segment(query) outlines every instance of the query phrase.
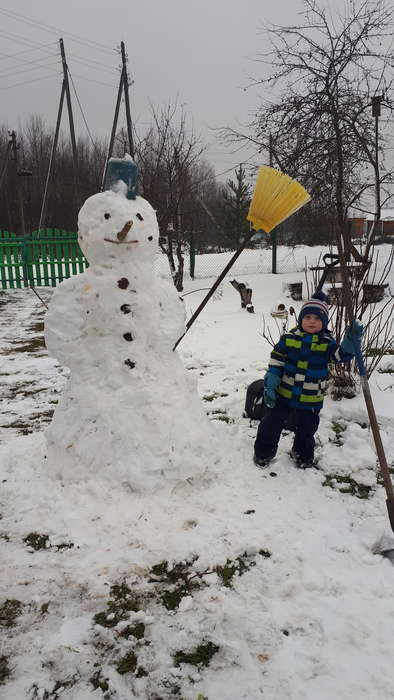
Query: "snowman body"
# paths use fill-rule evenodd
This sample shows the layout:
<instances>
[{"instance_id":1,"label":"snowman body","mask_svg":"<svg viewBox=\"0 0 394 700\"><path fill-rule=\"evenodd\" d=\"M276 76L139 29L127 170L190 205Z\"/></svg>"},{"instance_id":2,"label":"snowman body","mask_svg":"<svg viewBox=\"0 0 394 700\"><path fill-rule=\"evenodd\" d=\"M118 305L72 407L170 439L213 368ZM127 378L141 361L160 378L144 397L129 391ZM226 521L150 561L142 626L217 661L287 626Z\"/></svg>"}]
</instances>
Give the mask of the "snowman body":
<instances>
[{"instance_id":1,"label":"snowman body","mask_svg":"<svg viewBox=\"0 0 394 700\"><path fill-rule=\"evenodd\" d=\"M123 194L110 191L89 197L79 213L79 242L91 266L86 271L63 282L54 292L46 318L45 335L48 352L69 368L71 374L47 432L48 468L62 480L81 480L97 475L118 480L136 490L156 489L164 482L189 478L205 472L212 462L212 443L211 426L203 410L193 379L187 374L177 353L172 351L175 342L184 331L184 307L172 283L155 277L154 262L158 238L158 227L154 209L141 197L129 201Z\"/></svg>"}]
</instances>

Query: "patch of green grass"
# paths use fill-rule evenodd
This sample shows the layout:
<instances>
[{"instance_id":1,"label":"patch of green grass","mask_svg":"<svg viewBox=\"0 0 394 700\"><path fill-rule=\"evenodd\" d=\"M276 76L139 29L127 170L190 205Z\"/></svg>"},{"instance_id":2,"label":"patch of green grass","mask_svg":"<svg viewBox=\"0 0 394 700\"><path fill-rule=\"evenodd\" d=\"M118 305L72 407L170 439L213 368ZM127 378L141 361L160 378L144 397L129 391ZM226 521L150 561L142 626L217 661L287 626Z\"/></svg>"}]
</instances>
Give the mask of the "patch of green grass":
<instances>
[{"instance_id":1,"label":"patch of green grass","mask_svg":"<svg viewBox=\"0 0 394 700\"><path fill-rule=\"evenodd\" d=\"M70 549L74 548L74 543L70 542L65 542L55 546L58 552L66 549Z\"/></svg>"},{"instance_id":2,"label":"patch of green grass","mask_svg":"<svg viewBox=\"0 0 394 700\"><path fill-rule=\"evenodd\" d=\"M65 689L72 688L76 683L79 679L79 675L74 675L72 678L56 681L55 685L52 690L51 697L57 700L59 696L58 693L61 693Z\"/></svg>"},{"instance_id":3,"label":"patch of green grass","mask_svg":"<svg viewBox=\"0 0 394 700\"><path fill-rule=\"evenodd\" d=\"M11 670L9 665L8 663L9 659L7 656L3 655L1 656L0 657L0 685L4 685L7 681L11 674Z\"/></svg>"},{"instance_id":4,"label":"patch of green grass","mask_svg":"<svg viewBox=\"0 0 394 700\"><path fill-rule=\"evenodd\" d=\"M102 675L102 670L101 668L95 672L91 677L89 681L95 690L100 689L104 692L107 692L109 689L108 678L103 678Z\"/></svg>"},{"instance_id":5,"label":"patch of green grass","mask_svg":"<svg viewBox=\"0 0 394 700\"><path fill-rule=\"evenodd\" d=\"M210 641L201 644L191 651L184 651L182 650L176 651L173 655L174 662L177 667L182 663L188 663L199 667L203 666L207 667L210 663L214 655L219 651L220 647Z\"/></svg>"},{"instance_id":6,"label":"patch of green grass","mask_svg":"<svg viewBox=\"0 0 394 700\"><path fill-rule=\"evenodd\" d=\"M229 416L228 415L226 410L221 409L217 409L217 410L210 411L209 414L213 416L213 420L218 420L228 423L226 424L234 423L234 419Z\"/></svg>"},{"instance_id":7,"label":"patch of green grass","mask_svg":"<svg viewBox=\"0 0 394 700\"><path fill-rule=\"evenodd\" d=\"M255 558L245 552L234 560L227 559L224 565L217 565L214 570L221 580L222 584L226 587L231 588L232 586L234 576L241 576L251 569L252 567L256 566L256 562ZM259 554L268 559L272 554L267 550L260 550Z\"/></svg>"},{"instance_id":8,"label":"patch of green grass","mask_svg":"<svg viewBox=\"0 0 394 700\"><path fill-rule=\"evenodd\" d=\"M329 441L336 445L340 446L343 445L343 441L342 436L345 431L347 426L345 422L340 420L332 420L331 424L331 428L335 435L334 439L329 438Z\"/></svg>"},{"instance_id":9,"label":"patch of green grass","mask_svg":"<svg viewBox=\"0 0 394 700\"><path fill-rule=\"evenodd\" d=\"M133 673L136 671L138 660L136 655L132 650L123 657L117 662L116 668L117 672L121 675L125 675L127 673Z\"/></svg>"},{"instance_id":10,"label":"patch of green grass","mask_svg":"<svg viewBox=\"0 0 394 700\"><path fill-rule=\"evenodd\" d=\"M190 594L191 592L190 588L184 585L180 585L172 590L166 590L162 593L160 597L161 601L167 610L172 611L178 608L182 598Z\"/></svg>"},{"instance_id":11,"label":"patch of green grass","mask_svg":"<svg viewBox=\"0 0 394 700\"><path fill-rule=\"evenodd\" d=\"M355 496L361 499L367 499L373 494L373 487L359 483L354 479L348 475L343 475L335 473L330 473L325 476L325 479L322 485L327 486L342 493L347 493Z\"/></svg>"},{"instance_id":12,"label":"patch of green grass","mask_svg":"<svg viewBox=\"0 0 394 700\"><path fill-rule=\"evenodd\" d=\"M58 551L62 551L67 549L71 549L74 547L74 543L68 542L61 543L57 545L50 545L50 539L48 535L35 532L32 532L23 539L23 542L28 546L32 548L36 551L52 549L56 549Z\"/></svg>"},{"instance_id":13,"label":"patch of green grass","mask_svg":"<svg viewBox=\"0 0 394 700\"><path fill-rule=\"evenodd\" d=\"M37 333L44 333L44 321L42 320L38 320L29 326L27 330L30 331Z\"/></svg>"},{"instance_id":14,"label":"patch of green grass","mask_svg":"<svg viewBox=\"0 0 394 700\"><path fill-rule=\"evenodd\" d=\"M166 695L167 698L169 693L173 697L179 698L177 700L182 700L181 692L181 688L179 684L172 680L166 679L161 681L161 684L167 692ZM163 700L161 696L155 696L151 700Z\"/></svg>"},{"instance_id":15,"label":"patch of green grass","mask_svg":"<svg viewBox=\"0 0 394 700\"><path fill-rule=\"evenodd\" d=\"M202 400L207 402L211 402L217 398L226 397L229 395L226 393L213 392L212 394L203 395Z\"/></svg>"},{"instance_id":16,"label":"patch of green grass","mask_svg":"<svg viewBox=\"0 0 394 700\"><path fill-rule=\"evenodd\" d=\"M136 674L135 674L137 678L147 677L148 676L148 672L141 666L140 665L137 669Z\"/></svg>"},{"instance_id":17,"label":"patch of green grass","mask_svg":"<svg viewBox=\"0 0 394 700\"><path fill-rule=\"evenodd\" d=\"M17 430L22 435L27 435L37 431L37 430L41 429L42 424L46 424L52 421L54 409L48 409L48 410L27 415L22 419L20 418L11 423L1 426L8 429L8 428Z\"/></svg>"},{"instance_id":18,"label":"patch of green grass","mask_svg":"<svg viewBox=\"0 0 394 700\"><path fill-rule=\"evenodd\" d=\"M50 545L49 544L49 536L45 534L41 534L37 532L30 532L22 541L27 545L32 548L36 551L48 549Z\"/></svg>"},{"instance_id":19,"label":"patch of green grass","mask_svg":"<svg viewBox=\"0 0 394 700\"><path fill-rule=\"evenodd\" d=\"M107 610L97 613L94 617L94 623L109 628L115 627L119 622L127 618L129 612L136 612L141 609L141 605L140 601L133 593L124 581L119 584L114 584L110 589L110 597L107 603Z\"/></svg>"},{"instance_id":20,"label":"patch of green grass","mask_svg":"<svg viewBox=\"0 0 394 700\"><path fill-rule=\"evenodd\" d=\"M144 638L145 630L145 624L141 622L142 623L137 623L133 625L128 625L120 632L120 636L126 638L126 639L132 636L139 640Z\"/></svg>"},{"instance_id":21,"label":"patch of green grass","mask_svg":"<svg viewBox=\"0 0 394 700\"><path fill-rule=\"evenodd\" d=\"M151 567L150 574L155 577L151 580L159 590L159 596L161 601L167 610L175 610L178 608L182 598L190 594L195 590L200 588L204 585L202 581L202 575L191 568L197 557L191 559L193 560L180 562L169 568L167 560Z\"/></svg>"},{"instance_id":22,"label":"patch of green grass","mask_svg":"<svg viewBox=\"0 0 394 700\"><path fill-rule=\"evenodd\" d=\"M377 476L377 484L380 485L384 485L384 482L382 474L380 470L381 469L378 469ZM392 462L393 466L388 468L389 473L393 476L394 476L394 462L393 464Z\"/></svg>"},{"instance_id":23,"label":"patch of green grass","mask_svg":"<svg viewBox=\"0 0 394 700\"><path fill-rule=\"evenodd\" d=\"M14 599L7 599L0 607L0 626L5 627L11 627L15 625L17 617L21 615L23 611L23 605L21 601Z\"/></svg>"},{"instance_id":24,"label":"patch of green grass","mask_svg":"<svg viewBox=\"0 0 394 700\"><path fill-rule=\"evenodd\" d=\"M114 622L113 619L108 619L108 612L106 611L102 611L100 612L95 614L93 619L95 624L98 625L105 627L112 627L119 623L117 622L119 621Z\"/></svg>"},{"instance_id":25,"label":"patch of green grass","mask_svg":"<svg viewBox=\"0 0 394 700\"><path fill-rule=\"evenodd\" d=\"M35 354L45 348L45 342L43 336L38 336L27 341L14 341L12 348L10 352L17 353L24 353Z\"/></svg>"},{"instance_id":26,"label":"patch of green grass","mask_svg":"<svg viewBox=\"0 0 394 700\"><path fill-rule=\"evenodd\" d=\"M207 585L204 576L208 574L216 573L225 587L231 588L234 575L241 576L256 565L256 558L252 555L248 555L246 552L233 560L227 559L224 565L220 565L204 571L196 571L193 567L196 557L189 561L180 562L170 567L167 561L161 562L150 569L151 578L150 582L155 584L158 595L166 609L172 611L177 610L183 597L192 595L194 591L201 589ZM271 556L270 551L261 549L258 554L266 558Z\"/></svg>"}]
</instances>

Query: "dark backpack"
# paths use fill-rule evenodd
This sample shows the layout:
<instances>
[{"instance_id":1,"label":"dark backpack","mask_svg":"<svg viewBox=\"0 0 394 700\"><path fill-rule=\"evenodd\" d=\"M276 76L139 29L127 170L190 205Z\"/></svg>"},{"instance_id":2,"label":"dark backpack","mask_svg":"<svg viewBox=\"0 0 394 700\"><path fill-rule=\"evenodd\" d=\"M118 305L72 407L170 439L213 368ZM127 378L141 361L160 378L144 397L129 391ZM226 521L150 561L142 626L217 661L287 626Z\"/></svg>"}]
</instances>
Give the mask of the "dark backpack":
<instances>
[{"instance_id":1,"label":"dark backpack","mask_svg":"<svg viewBox=\"0 0 394 700\"><path fill-rule=\"evenodd\" d=\"M254 420L261 420L268 414L271 409L267 408L264 402L263 396L264 394L264 379L253 381L247 388L244 412L244 416ZM285 423L284 429L295 432L295 415L293 409L290 413Z\"/></svg>"},{"instance_id":2,"label":"dark backpack","mask_svg":"<svg viewBox=\"0 0 394 700\"><path fill-rule=\"evenodd\" d=\"M265 413L266 408L263 400L264 386L264 380L260 379L253 382L248 386L246 396L244 411L244 416L256 420L261 420L261 419Z\"/></svg>"}]
</instances>

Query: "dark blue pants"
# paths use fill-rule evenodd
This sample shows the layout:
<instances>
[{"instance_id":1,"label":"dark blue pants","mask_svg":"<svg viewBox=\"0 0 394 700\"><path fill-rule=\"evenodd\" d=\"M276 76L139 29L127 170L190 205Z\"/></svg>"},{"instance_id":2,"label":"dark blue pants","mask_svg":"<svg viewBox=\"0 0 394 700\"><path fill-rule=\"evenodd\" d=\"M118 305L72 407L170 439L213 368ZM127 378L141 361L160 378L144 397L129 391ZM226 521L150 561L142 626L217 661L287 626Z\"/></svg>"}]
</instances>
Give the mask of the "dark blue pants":
<instances>
[{"instance_id":1,"label":"dark blue pants","mask_svg":"<svg viewBox=\"0 0 394 700\"><path fill-rule=\"evenodd\" d=\"M313 409L291 409L289 401L278 396L275 407L266 415L260 423L254 447L256 457L260 459L272 459L275 455L277 450L278 444L286 419L292 410L295 416L295 430L293 446L293 451L302 464L307 464L313 461L315 443L314 436L318 428L319 422L319 410Z\"/></svg>"}]
</instances>

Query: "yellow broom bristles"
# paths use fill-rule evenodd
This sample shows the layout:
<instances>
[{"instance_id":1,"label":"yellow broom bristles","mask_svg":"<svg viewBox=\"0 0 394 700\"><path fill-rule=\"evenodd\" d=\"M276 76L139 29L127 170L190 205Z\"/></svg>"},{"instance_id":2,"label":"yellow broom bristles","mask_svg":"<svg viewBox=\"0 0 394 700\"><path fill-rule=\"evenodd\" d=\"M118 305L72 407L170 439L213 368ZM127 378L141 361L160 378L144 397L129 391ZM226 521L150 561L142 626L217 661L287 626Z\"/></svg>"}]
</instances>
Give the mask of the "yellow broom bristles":
<instances>
[{"instance_id":1,"label":"yellow broom bristles","mask_svg":"<svg viewBox=\"0 0 394 700\"><path fill-rule=\"evenodd\" d=\"M268 233L280 223L286 219L310 200L310 196L303 186L285 174L273 168L266 166L262 166L259 170L257 179L247 218L251 222L254 229L257 230L262 229Z\"/></svg>"}]
</instances>

